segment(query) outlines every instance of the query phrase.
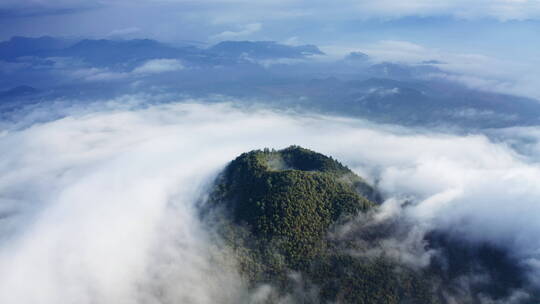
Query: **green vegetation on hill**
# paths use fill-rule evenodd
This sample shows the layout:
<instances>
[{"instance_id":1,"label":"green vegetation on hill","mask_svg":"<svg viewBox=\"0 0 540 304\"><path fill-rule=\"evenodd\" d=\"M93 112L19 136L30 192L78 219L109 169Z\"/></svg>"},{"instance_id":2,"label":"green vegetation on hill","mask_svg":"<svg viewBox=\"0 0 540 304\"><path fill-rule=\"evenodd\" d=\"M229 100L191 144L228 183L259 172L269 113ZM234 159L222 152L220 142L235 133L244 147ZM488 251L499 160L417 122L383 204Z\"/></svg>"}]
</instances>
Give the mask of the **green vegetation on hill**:
<instances>
[{"instance_id":1,"label":"green vegetation on hill","mask_svg":"<svg viewBox=\"0 0 540 304\"><path fill-rule=\"evenodd\" d=\"M207 210L223 209L225 216L216 219L218 231L235 253L242 273L252 287L262 283L271 283L283 294L292 292L294 284L291 273L298 273L306 283L315 286L320 300L344 303L401 303L405 301L412 303L433 303L424 275L382 257L355 257L347 251L347 245L328 240L328 234L332 228L354 218L359 214L376 207L377 191L345 166L330 157L296 146L277 151L265 149L242 154L228 165L218 178L208 201ZM206 216L217 213L206 212Z\"/></svg>"}]
</instances>

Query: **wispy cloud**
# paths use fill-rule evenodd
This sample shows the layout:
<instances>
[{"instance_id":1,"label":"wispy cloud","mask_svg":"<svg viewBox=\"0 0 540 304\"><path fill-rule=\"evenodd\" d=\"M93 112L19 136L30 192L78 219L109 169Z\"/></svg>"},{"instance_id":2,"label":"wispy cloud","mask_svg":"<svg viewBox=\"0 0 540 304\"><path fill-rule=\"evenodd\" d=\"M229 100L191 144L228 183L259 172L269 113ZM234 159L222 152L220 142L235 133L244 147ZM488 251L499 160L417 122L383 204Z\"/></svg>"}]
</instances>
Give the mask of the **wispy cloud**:
<instances>
[{"instance_id":1,"label":"wispy cloud","mask_svg":"<svg viewBox=\"0 0 540 304\"><path fill-rule=\"evenodd\" d=\"M176 71L184 69L183 64L179 60L173 59L153 59L149 60L133 70L132 73L137 74L156 74L160 73Z\"/></svg>"},{"instance_id":2,"label":"wispy cloud","mask_svg":"<svg viewBox=\"0 0 540 304\"><path fill-rule=\"evenodd\" d=\"M178 60L174 59L151 59L141 64L130 71L118 71L107 67L103 68L81 66L65 67L65 66L59 71L63 74L73 79L91 82L112 81L150 76L163 73L179 71L185 68L183 64ZM63 58L56 58L60 67L63 63Z\"/></svg>"},{"instance_id":3,"label":"wispy cloud","mask_svg":"<svg viewBox=\"0 0 540 304\"><path fill-rule=\"evenodd\" d=\"M103 7L107 3L99 1L85 1L77 0L71 1L67 0L51 1L43 1L35 0L23 1L8 0L0 2L0 15L4 18L31 17L36 17L50 15L64 15L77 13L96 8Z\"/></svg>"},{"instance_id":4,"label":"wispy cloud","mask_svg":"<svg viewBox=\"0 0 540 304\"><path fill-rule=\"evenodd\" d=\"M201 0L199 4L208 9L212 6L241 8L242 11L254 11L261 12L265 9L269 15L276 14L287 16L287 14L279 14L287 11L303 8L311 14L315 13L322 14L326 11L330 13L337 13L338 11L347 15L354 14L361 18L380 17L427 16L442 15L453 16L459 18L481 18L488 17L503 20L512 20L535 19L540 18L540 3L536 0L481 0L472 2L461 0L412 0L397 2L389 0L376 0L363 1L341 0L331 3L320 1L295 0L285 3L273 1L259 1L255 2L240 0L221 1L217 0ZM69 1L65 0L50 2L39 1L35 0L25 1L5 0L0 5L0 9L6 9L22 11L45 11L79 8L93 6L109 6L121 4L133 4L133 1L98 0L88 1ZM180 0L137 0L135 5L171 4L180 6L184 5L189 6L190 1ZM244 20L249 19L249 16L245 16Z\"/></svg>"},{"instance_id":5,"label":"wispy cloud","mask_svg":"<svg viewBox=\"0 0 540 304\"><path fill-rule=\"evenodd\" d=\"M380 1L362 1L355 6L359 11L364 11L367 16L384 16L391 17L414 16L431 16L442 15L453 16L459 18L469 19L489 17L501 20L512 20L535 19L540 17L540 2L533 0L483 0L471 2L472 1L454 0L432 1L418 0L402 1L398 3L388 0Z\"/></svg>"},{"instance_id":6,"label":"wispy cloud","mask_svg":"<svg viewBox=\"0 0 540 304\"><path fill-rule=\"evenodd\" d=\"M537 61L533 59L522 60L518 58L504 60L499 58L478 53L468 52L455 52L444 49L426 46L408 41L396 40L383 40L371 43L344 46L334 46L320 47L324 52L335 58L340 58L351 52L360 51L369 55L373 62L393 62L414 65L425 64L425 60L431 60L433 65L440 69L442 73L434 73L426 77L442 79L453 81L466 85L472 88L488 91L505 93L536 98L540 98L540 91L535 84L540 78L540 72L534 68Z\"/></svg>"},{"instance_id":7,"label":"wispy cloud","mask_svg":"<svg viewBox=\"0 0 540 304\"><path fill-rule=\"evenodd\" d=\"M229 40L244 39L248 36L253 34L261 30L262 28L262 24L258 23L252 23L244 26L241 30L235 31L225 31L211 37L211 40L218 40L216 41L225 40Z\"/></svg>"}]
</instances>

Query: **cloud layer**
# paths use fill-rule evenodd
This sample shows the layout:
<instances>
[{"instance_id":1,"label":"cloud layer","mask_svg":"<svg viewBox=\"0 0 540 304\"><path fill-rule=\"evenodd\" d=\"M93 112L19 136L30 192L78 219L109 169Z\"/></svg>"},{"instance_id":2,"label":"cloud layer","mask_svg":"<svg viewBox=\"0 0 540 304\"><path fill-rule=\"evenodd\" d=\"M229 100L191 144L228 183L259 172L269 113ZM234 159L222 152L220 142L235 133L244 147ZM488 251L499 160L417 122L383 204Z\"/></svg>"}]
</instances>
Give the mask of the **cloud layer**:
<instances>
[{"instance_id":1,"label":"cloud layer","mask_svg":"<svg viewBox=\"0 0 540 304\"><path fill-rule=\"evenodd\" d=\"M535 69L537 58L529 58L525 61L521 58L502 59L498 57L486 55L469 51L465 52L455 52L444 49L432 47L401 40L381 40L373 43L352 43L347 46L330 46L322 48L324 52L334 57L342 57L354 51L361 51L369 55L374 62L397 62L415 65L427 62L440 69L442 73L434 73L427 75L425 79L440 79L460 83L472 88L490 92L496 92L512 94L540 99L540 92L535 85L540 78L540 73Z\"/></svg>"},{"instance_id":2,"label":"cloud layer","mask_svg":"<svg viewBox=\"0 0 540 304\"><path fill-rule=\"evenodd\" d=\"M215 7L242 7L255 11L269 10L276 12L299 9L300 7L307 8L307 13L328 11L332 13L339 10L343 12L354 13L361 17L391 17L448 15L460 18L475 18L490 17L502 20L513 20L534 19L540 17L540 3L536 0L483 0L474 2L459 0L447 0L443 1L429 0L411 0L398 3L389 0L375 1L363 1L341 0L330 5L323 1L313 1L297 0L285 2L263 1L256 2L241 0L204 0L199 3L206 8ZM0 9L11 10L22 13L31 11L47 13L61 10L129 4L141 5L156 4L164 4L189 5L191 1L181 0L152 0L124 1L111 0L77 1L18 1L8 0L1 3Z\"/></svg>"},{"instance_id":3,"label":"cloud layer","mask_svg":"<svg viewBox=\"0 0 540 304\"><path fill-rule=\"evenodd\" d=\"M110 100L106 109L80 107L64 118L18 130L3 132L0 136L0 149L5 152L0 163L3 174L0 179L0 302L5 303L238 303L248 296L229 256L221 250L195 215L194 204L204 193L205 187L226 163L242 152L265 147L282 148L292 144L301 145L335 157L378 186L389 200L384 210L391 210L394 203L407 199L417 204L403 215L426 227L442 229L472 241L485 241L512 248L516 258L538 272L540 243L537 236L540 232L537 216L540 212L540 169L536 153L520 154L508 144L512 138L503 131L496 134L506 142L496 142L483 135L460 136L371 124L363 121L333 117L300 115L260 109L243 109L224 103L210 105L190 102L155 105L138 104L129 108ZM520 130L530 141L539 142L540 131L533 129Z\"/></svg>"}]
</instances>

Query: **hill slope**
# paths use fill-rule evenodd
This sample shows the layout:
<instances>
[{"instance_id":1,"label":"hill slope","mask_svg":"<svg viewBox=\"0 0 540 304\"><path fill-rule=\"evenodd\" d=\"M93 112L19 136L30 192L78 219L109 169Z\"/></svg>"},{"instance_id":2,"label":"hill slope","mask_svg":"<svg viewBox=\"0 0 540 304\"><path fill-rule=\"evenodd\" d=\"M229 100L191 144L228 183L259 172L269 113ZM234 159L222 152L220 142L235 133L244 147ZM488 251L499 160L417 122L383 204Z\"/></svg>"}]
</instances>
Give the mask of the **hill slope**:
<instances>
[{"instance_id":1,"label":"hill slope","mask_svg":"<svg viewBox=\"0 0 540 304\"><path fill-rule=\"evenodd\" d=\"M275 287L275 300L285 294L296 294L296 301L325 301L351 303L400 303L407 300L416 303L432 303L424 275L383 258L358 258L347 253L348 245L341 242L330 241L327 236L335 226L345 223L360 213L365 213L378 205L370 199L377 200L378 196L375 190L349 169L333 159L309 150L294 146L280 151L267 150L244 153L229 164L217 180L203 215L217 224L217 230L236 255L242 273L252 287L267 283ZM306 285L317 292L298 292L298 274ZM225 211L223 218L214 214L217 207ZM315 298L307 300L309 293Z\"/></svg>"}]
</instances>

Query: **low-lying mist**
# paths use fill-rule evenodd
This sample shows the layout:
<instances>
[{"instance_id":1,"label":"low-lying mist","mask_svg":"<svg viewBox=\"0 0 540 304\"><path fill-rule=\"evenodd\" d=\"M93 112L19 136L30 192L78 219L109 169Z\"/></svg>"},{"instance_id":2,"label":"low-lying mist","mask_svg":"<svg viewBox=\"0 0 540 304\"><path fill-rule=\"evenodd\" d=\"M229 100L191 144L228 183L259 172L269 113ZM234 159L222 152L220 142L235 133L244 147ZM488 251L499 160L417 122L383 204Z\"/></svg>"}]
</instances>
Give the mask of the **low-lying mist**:
<instances>
[{"instance_id":1,"label":"low-lying mist","mask_svg":"<svg viewBox=\"0 0 540 304\"><path fill-rule=\"evenodd\" d=\"M267 147L276 149L298 145L332 156L378 187L386 201L376 219L405 218L421 236L429 231L443 231L465 242L490 244L505 249L526 272L532 286L540 286L537 275L540 271L540 186L540 170L537 149L540 131L536 128L489 130L484 134L460 135L371 123L347 118L292 113L259 108L241 108L229 103L206 104L193 101L128 107L117 102L109 102L106 107L74 106L60 118L33 123L33 113L25 114L13 129L7 122L0 136L0 273L0 303L226 303L257 302L263 295L249 292L236 270L234 259L197 217L196 205L217 174L228 162L243 152ZM396 245L391 248L406 254L409 249ZM34 111L42 117L45 109L37 107Z\"/></svg>"}]
</instances>

